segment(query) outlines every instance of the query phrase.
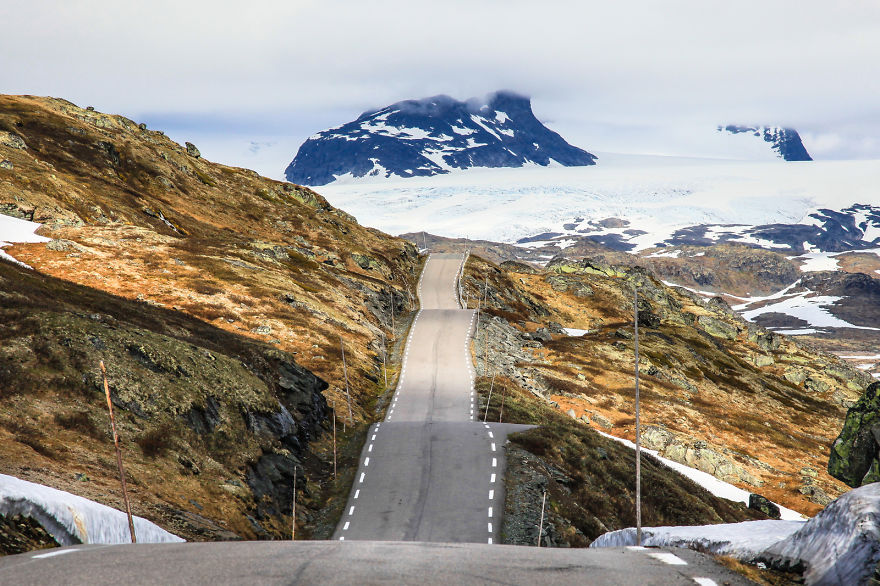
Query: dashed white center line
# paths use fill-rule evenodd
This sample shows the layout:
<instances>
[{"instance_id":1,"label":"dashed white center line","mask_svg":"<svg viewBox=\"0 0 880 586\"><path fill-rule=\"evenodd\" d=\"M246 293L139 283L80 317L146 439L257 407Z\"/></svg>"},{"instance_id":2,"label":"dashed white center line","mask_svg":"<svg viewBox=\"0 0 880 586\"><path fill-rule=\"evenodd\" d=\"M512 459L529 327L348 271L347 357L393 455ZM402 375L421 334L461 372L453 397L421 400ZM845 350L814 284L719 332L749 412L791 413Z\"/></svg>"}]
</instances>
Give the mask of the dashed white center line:
<instances>
[{"instance_id":1,"label":"dashed white center line","mask_svg":"<svg viewBox=\"0 0 880 586\"><path fill-rule=\"evenodd\" d=\"M340 541L344 541L345 538L343 537L345 536L339 538Z\"/></svg>"},{"instance_id":2,"label":"dashed white center line","mask_svg":"<svg viewBox=\"0 0 880 586\"><path fill-rule=\"evenodd\" d=\"M488 516L490 519L493 515L493 509L492 507L488 507Z\"/></svg>"},{"instance_id":3,"label":"dashed white center line","mask_svg":"<svg viewBox=\"0 0 880 586\"><path fill-rule=\"evenodd\" d=\"M346 521L343 527L343 531L348 530L349 526L350 526L350 522Z\"/></svg>"},{"instance_id":4,"label":"dashed white center line","mask_svg":"<svg viewBox=\"0 0 880 586\"><path fill-rule=\"evenodd\" d=\"M350 517L353 513L355 509L355 507L356 506L352 505L349 510L348 514Z\"/></svg>"},{"instance_id":5,"label":"dashed white center line","mask_svg":"<svg viewBox=\"0 0 880 586\"><path fill-rule=\"evenodd\" d=\"M373 446L373 444L370 444L368 447L368 452L372 452Z\"/></svg>"},{"instance_id":6,"label":"dashed white center line","mask_svg":"<svg viewBox=\"0 0 880 586\"><path fill-rule=\"evenodd\" d=\"M490 438L494 439L494 437L493 432L489 431L491 432L488 432L489 439Z\"/></svg>"},{"instance_id":7,"label":"dashed white center line","mask_svg":"<svg viewBox=\"0 0 880 586\"><path fill-rule=\"evenodd\" d=\"M492 462L492 466L493 468L497 467L497 458L494 458L493 456Z\"/></svg>"},{"instance_id":8,"label":"dashed white center line","mask_svg":"<svg viewBox=\"0 0 880 586\"><path fill-rule=\"evenodd\" d=\"M492 538L490 538L492 537L488 538L488 544L492 544L493 542Z\"/></svg>"},{"instance_id":9,"label":"dashed white center line","mask_svg":"<svg viewBox=\"0 0 880 586\"><path fill-rule=\"evenodd\" d=\"M494 490L490 490L489 493L489 498L491 501L494 497Z\"/></svg>"},{"instance_id":10,"label":"dashed white center line","mask_svg":"<svg viewBox=\"0 0 880 586\"><path fill-rule=\"evenodd\" d=\"M496 481L496 474L492 473L490 479L490 483L495 483Z\"/></svg>"},{"instance_id":11,"label":"dashed white center line","mask_svg":"<svg viewBox=\"0 0 880 586\"><path fill-rule=\"evenodd\" d=\"M490 533L494 532L493 531L492 523L490 521L488 524L488 532Z\"/></svg>"},{"instance_id":12,"label":"dashed white center line","mask_svg":"<svg viewBox=\"0 0 880 586\"><path fill-rule=\"evenodd\" d=\"M364 465L366 468L369 464L370 459L368 456L367 458L365 458Z\"/></svg>"},{"instance_id":13,"label":"dashed white center line","mask_svg":"<svg viewBox=\"0 0 880 586\"><path fill-rule=\"evenodd\" d=\"M371 440L371 441L375 441L376 437L376 434L373 434Z\"/></svg>"},{"instance_id":14,"label":"dashed white center line","mask_svg":"<svg viewBox=\"0 0 880 586\"><path fill-rule=\"evenodd\" d=\"M358 499L359 498L359 494L360 490L358 489L357 489L354 495L354 499Z\"/></svg>"},{"instance_id":15,"label":"dashed white center line","mask_svg":"<svg viewBox=\"0 0 880 586\"><path fill-rule=\"evenodd\" d=\"M491 443L491 449L493 452L496 451L496 445L493 441L493 443Z\"/></svg>"},{"instance_id":16,"label":"dashed white center line","mask_svg":"<svg viewBox=\"0 0 880 586\"><path fill-rule=\"evenodd\" d=\"M363 483L365 475L365 473L361 473L359 481L359 483Z\"/></svg>"},{"instance_id":17,"label":"dashed white center line","mask_svg":"<svg viewBox=\"0 0 880 586\"><path fill-rule=\"evenodd\" d=\"M691 577L695 582L701 586L718 586L716 582L710 578L704 577Z\"/></svg>"}]
</instances>

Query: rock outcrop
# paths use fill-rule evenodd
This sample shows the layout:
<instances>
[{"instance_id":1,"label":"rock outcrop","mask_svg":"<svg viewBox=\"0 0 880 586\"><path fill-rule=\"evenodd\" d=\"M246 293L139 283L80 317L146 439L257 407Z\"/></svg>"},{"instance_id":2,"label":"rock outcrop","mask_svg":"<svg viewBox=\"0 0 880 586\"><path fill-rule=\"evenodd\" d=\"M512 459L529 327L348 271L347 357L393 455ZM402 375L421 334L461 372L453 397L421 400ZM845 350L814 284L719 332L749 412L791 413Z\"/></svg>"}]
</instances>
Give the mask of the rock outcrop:
<instances>
[{"instance_id":1,"label":"rock outcrop","mask_svg":"<svg viewBox=\"0 0 880 586\"><path fill-rule=\"evenodd\" d=\"M848 410L845 422L839 436L832 445L828 468L829 473L853 488L880 481L880 395L880 382L874 382L867 389L862 397Z\"/></svg>"}]
</instances>

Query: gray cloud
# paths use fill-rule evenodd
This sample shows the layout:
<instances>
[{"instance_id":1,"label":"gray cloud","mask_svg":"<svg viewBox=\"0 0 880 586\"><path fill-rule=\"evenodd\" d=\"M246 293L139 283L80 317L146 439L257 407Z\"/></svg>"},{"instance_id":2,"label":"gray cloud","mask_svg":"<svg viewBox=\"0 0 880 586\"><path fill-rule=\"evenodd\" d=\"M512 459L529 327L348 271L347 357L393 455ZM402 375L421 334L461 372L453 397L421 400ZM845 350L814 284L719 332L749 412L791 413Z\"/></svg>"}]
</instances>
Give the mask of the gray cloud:
<instances>
[{"instance_id":1,"label":"gray cloud","mask_svg":"<svg viewBox=\"0 0 880 586\"><path fill-rule=\"evenodd\" d=\"M351 1L155 1L147 2L9 0L0 9L4 30L0 43L4 62L0 91L58 96L167 126L169 133L240 136L244 147L273 133L300 141L313 132L350 119L363 111L403 99L445 93L461 99L507 88L531 95L538 117L551 119L555 129L583 147L598 149L619 144L625 135L637 151L641 137L659 141L664 128L711 128L719 122L790 124L802 131L813 149L828 157L880 157L880 119L876 98L880 93L880 5L870 0L829 2L812 0L744 0L733 3L693 0L611 2L506 0L423 2L397 0Z\"/></svg>"}]
</instances>

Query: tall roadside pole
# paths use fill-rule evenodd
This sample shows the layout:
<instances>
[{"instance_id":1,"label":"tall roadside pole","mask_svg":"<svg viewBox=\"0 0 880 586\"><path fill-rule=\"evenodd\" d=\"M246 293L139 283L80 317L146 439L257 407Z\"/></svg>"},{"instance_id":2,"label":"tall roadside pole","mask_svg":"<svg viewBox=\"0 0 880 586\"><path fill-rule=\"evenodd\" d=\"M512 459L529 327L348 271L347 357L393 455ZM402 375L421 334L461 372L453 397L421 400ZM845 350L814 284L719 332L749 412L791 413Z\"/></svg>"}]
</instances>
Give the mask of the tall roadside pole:
<instances>
[{"instance_id":1,"label":"tall roadside pole","mask_svg":"<svg viewBox=\"0 0 880 586\"><path fill-rule=\"evenodd\" d=\"M641 509L641 468L640 464L641 460L640 439L640 408L639 385L639 345L638 322L638 287L634 283L634 336L635 358L635 416L636 458L636 517L637 539L637 546L641 546L642 540Z\"/></svg>"}]
</instances>

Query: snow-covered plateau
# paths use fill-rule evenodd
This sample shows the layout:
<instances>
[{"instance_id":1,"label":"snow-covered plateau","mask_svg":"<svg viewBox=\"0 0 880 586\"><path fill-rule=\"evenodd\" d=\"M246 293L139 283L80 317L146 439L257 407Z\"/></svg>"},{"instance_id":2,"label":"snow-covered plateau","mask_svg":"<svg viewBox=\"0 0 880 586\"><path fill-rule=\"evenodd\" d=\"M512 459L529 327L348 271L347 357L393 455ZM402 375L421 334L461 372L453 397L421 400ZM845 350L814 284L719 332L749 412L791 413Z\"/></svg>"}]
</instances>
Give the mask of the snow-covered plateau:
<instances>
[{"instance_id":1,"label":"snow-covered plateau","mask_svg":"<svg viewBox=\"0 0 880 586\"><path fill-rule=\"evenodd\" d=\"M669 240L680 229L693 226L713 226L706 238L724 238L773 248L773 242L750 233L750 227L783 224L815 226L818 220L809 214L821 209L841 210L855 204L880 205L880 160L790 162L770 161L747 161L598 153L598 165L586 167L527 167L507 169L469 169L428 177L340 180L318 189L333 204L355 215L361 223L394 234L425 230L438 235L513 243L538 235L615 237L636 252ZM603 227L588 222L617 217L629 221L627 226ZM875 237L873 221L864 237Z\"/></svg>"},{"instance_id":2,"label":"snow-covered plateau","mask_svg":"<svg viewBox=\"0 0 880 586\"><path fill-rule=\"evenodd\" d=\"M112 544L131 543L127 515L121 511L73 494L0 473L0 515L21 515L35 519L62 545L85 544ZM134 516L135 533L138 543L183 542L183 539L164 530L148 520Z\"/></svg>"}]
</instances>

